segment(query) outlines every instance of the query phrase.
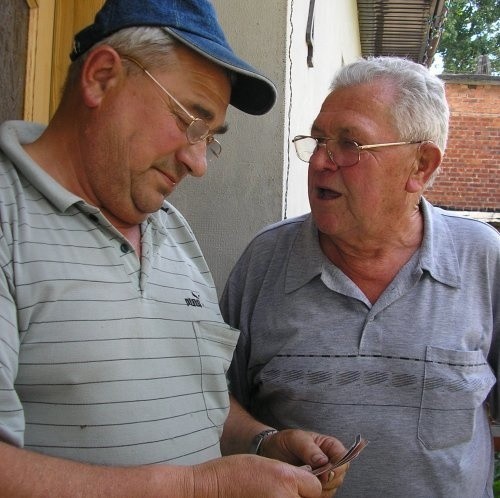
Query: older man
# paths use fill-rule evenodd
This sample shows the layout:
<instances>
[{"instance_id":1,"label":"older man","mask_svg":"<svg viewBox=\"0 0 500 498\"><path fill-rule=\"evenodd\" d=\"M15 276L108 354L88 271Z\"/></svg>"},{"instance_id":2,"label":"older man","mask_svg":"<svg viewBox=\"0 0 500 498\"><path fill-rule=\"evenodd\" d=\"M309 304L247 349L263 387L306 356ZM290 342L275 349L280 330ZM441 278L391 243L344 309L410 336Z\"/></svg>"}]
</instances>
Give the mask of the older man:
<instances>
[{"instance_id":1,"label":"older man","mask_svg":"<svg viewBox=\"0 0 500 498\"><path fill-rule=\"evenodd\" d=\"M76 36L68 78L60 106L48 126L9 121L0 128L0 305L0 496L27 496L186 497L327 496L342 481L343 469L319 480L305 469L255 455L221 457L219 441L229 412L223 438L225 451L267 454L295 464L322 465L345 449L336 439L295 430L277 433L248 415L228 395L225 374L239 333L222 321L212 277L192 232L181 214L165 200L186 175L203 176L209 163L220 156L222 148L215 136L226 131L225 117L228 104L255 115L266 113L275 102L275 89L271 82L234 54L225 39L209 1L108 0L92 24Z\"/></svg>"},{"instance_id":2,"label":"older man","mask_svg":"<svg viewBox=\"0 0 500 498\"><path fill-rule=\"evenodd\" d=\"M499 404L496 391L489 395L498 375L500 320L500 237L495 228L477 221L454 216L429 204L422 195L441 163L446 144L449 113L442 81L422 66L404 59L385 57L356 61L340 70L309 134L293 139L299 159L309 164L308 189L311 213L266 228L250 243L230 276L222 300L222 313L231 325L242 329L230 375L232 392L251 413L274 428L299 426L335 435L347 443L358 431L371 442L353 465L337 497L415 498L444 497L482 498L492 496L493 450L488 416L498 416Z\"/></svg>"}]
</instances>

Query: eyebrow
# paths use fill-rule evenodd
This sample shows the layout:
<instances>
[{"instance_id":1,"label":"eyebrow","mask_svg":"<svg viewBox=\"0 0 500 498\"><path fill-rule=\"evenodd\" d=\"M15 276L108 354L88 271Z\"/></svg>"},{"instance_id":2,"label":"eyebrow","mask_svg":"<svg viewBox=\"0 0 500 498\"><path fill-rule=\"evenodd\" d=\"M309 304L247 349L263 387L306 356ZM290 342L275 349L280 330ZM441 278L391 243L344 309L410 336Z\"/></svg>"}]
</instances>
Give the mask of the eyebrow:
<instances>
[{"instance_id":1,"label":"eyebrow","mask_svg":"<svg viewBox=\"0 0 500 498\"><path fill-rule=\"evenodd\" d=\"M343 127L337 130L337 136L350 135L351 135L357 132L357 128L347 127ZM311 133L315 133L319 134L320 133L324 133L324 130L319 127L315 124L313 124L311 128ZM326 136L328 135L324 135L322 136Z\"/></svg>"},{"instance_id":2,"label":"eyebrow","mask_svg":"<svg viewBox=\"0 0 500 498\"><path fill-rule=\"evenodd\" d=\"M321 130L315 125L314 124L311 128L311 133L318 133L323 131Z\"/></svg>"},{"instance_id":3,"label":"eyebrow","mask_svg":"<svg viewBox=\"0 0 500 498\"><path fill-rule=\"evenodd\" d=\"M194 110L194 115L200 117L206 121L210 121L214 119L214 114L200 104L194 104L190 107ZM224 124L210 131L214 134L223 134L227 132L229 128L228 124L224 122Z\"/></svg>"},{"instance_id":4,"label":"eyebrow","mask_svg":"<svg viewBox=\"0 0 500 498\"><path fill-rule=\"evenodd\" d=\"M224 134L228 131L229 127L230 126L226 123L224 123L224 124L218 127L213 130L213 134Z\"/></svg>"}]
</instances>

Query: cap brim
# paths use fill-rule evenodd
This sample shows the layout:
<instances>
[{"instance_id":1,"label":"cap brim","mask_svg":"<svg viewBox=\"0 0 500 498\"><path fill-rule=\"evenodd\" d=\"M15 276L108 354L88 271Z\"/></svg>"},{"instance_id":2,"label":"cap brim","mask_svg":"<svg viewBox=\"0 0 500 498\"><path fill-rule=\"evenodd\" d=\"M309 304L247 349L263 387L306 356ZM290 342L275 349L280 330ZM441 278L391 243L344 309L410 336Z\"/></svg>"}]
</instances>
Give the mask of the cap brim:
<instances>
[{"instance_id":1,"label":"cap brim","mask_svg":"<svg viewBox=\"0 0 500 498\"><path fill-rule=\"evenodd\" d=\"M233 82L230 103L235 107L246 113L254 115L261 115L267 113L274 105L278 96L273 82L261 74L253 67L238 57L231 51L217 43L194 33L163 26L164 30L179 41L213 62L229 70L236 76Z\"/></svg>"}]
</instances>

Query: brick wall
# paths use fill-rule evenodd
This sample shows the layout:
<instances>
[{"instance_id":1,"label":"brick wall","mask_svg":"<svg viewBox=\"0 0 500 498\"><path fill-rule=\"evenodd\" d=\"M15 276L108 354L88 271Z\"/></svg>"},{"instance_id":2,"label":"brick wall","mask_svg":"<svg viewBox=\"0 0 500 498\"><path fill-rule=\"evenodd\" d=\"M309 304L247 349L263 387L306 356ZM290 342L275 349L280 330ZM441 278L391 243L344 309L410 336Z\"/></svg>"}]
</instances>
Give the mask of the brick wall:
<instances>
[{"instance_id":1,"label":"brick wall","mask_svg":"<svg viewBox=\"0 0 500 498\"><path fill-rule=\"evenodd\" d=\"M451 113L449 139L440 174L425 195L433 204L459 211L483 211L500 213L500 77L481 75L441 75L446 85L446 91Z\"/></svg>"}]
</instances>

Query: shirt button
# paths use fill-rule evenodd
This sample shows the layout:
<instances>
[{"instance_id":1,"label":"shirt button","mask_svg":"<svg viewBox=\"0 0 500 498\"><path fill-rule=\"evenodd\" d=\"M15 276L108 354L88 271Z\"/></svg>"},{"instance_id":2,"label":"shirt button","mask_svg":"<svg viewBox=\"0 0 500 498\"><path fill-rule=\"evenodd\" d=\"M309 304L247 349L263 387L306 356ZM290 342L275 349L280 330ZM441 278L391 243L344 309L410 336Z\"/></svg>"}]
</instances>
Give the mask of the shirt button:
<instances>
[{"instance_id":1,"label":"shirt button","mask_svg":"<svg viewBox=\"0 0 500 498\"><path fill-rule=\"evenodd\" d=\"M120 247L121 251L124 253L128 253L130 249L128 245L129 244L123 243L122 243Z\"/></svg>"}]
</instances>

